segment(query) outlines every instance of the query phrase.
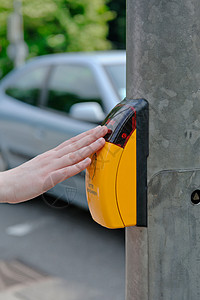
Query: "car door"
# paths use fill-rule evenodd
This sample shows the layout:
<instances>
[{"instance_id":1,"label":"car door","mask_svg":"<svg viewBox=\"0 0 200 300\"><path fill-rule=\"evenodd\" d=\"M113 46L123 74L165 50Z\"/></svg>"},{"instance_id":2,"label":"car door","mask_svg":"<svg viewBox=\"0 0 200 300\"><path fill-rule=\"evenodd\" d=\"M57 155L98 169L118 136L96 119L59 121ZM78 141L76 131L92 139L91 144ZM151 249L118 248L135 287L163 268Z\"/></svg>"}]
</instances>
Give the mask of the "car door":
<instances>
[{"instance_id":1,"label":"car door","mask_svg":"<svg viewBox=\"0 0 200 300\"><path fill-rule=\"evenodd\" d=\"M103 110L103 103L101 93L98 87L98 84L92 70L89 66L81 64L59 64L52 67L51 74L47 83L45 96L41 102L41 107L43 110L43 125L45 128L46 135L44 140L46 145L50 148L54 147L58 144L71 137L96 126L96 123L85 120L85 118L74 118L71 113L71 109L74 104L85 102L96 102L101 105Z\"/></svg>"},{"instance_id":2,"label":"car door","mask_svg":"<svg viewBox=\"0 0 200 300\"><path fill-rule=\"evenodd\" d=\"M42 141L44 132L41 130L40 121L42 119L41 110L38 106L39 100L41 96L45 81L48 75L49 67L45 66L37 65L35 66L26 67L21 71L16 71L14 75L7 81L5 88L5 93L1 104L0 136L1 134L1 148L5 152L6 158L10 167L14 167L22 163L38 154L40 150L40 145Z\"/></svg>"},{"instance_id":3,"label":"car door","mask_svg":"<svg viewBox=\"0 0 200 300\"><path fill-rule=\"evenodd\" d=\"M85 102L96 102L103 106L101 94L94 74L91 68L84 64L65 64L52 65L51 75L49 77L44 97L41 100L41 107L43 111L43 118L40 124L42 126L45 133L43 140L43 146L47 149L40 149L42 150L46 150L56 146L67 139L72 137L96 126L98 124L72 117L70 111L74 104ZM69 197L68 192L72 193L74 198L72 200L81 204L86 205L84 181L84 174L82 173L57 186L51 192L65 198ZM73 189L74 191L76 195L73 194Z\"/></svg>"}]
</instances>

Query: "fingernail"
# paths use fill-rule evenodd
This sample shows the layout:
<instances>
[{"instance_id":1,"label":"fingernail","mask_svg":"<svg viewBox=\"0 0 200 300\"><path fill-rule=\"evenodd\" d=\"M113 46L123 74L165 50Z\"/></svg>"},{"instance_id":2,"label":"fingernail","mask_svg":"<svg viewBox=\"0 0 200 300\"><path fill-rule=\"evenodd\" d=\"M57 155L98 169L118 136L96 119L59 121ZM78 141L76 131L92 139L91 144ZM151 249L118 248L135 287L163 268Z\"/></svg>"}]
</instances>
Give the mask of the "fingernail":
<instances>
[{"instance_id":1,"label":"fingernail","mask_svg":"<svg viewBox=\"0 0 200 300\"><path fill-rule=\"evenodd\" d=\"M102 130L108 129L106 126L102 126Z\"/></svg>"},{"instance_id":2,"label":"fingernail","mask_svg":"<svg viewBox=\"0 0 200 300\"><path fill-rule=\"evenodd\" d=\"M86 164L87 163L91 162L91 160L88 156L85 160Z\"/></svg>"},{"instance_id":3,"label":"fingernail","mask_svg":"<svg viewBox=\"0 0 200 300\"><path fill-rule=\"evenodd\" d=\"M105 142L105 139L102 137L98 139L98 141L103 142Z\"/></svg>"}]
</instances>

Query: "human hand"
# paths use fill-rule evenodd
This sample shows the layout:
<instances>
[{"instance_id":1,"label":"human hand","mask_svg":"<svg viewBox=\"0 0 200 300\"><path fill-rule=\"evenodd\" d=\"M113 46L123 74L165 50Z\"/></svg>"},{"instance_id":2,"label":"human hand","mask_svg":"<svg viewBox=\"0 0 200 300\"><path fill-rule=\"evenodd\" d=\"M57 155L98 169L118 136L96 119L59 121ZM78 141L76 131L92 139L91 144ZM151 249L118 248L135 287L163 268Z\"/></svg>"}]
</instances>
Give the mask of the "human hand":
<instances>
[{"instance_id":1,"label":"human hand","mask_svg":"<svg viewBox=\"0 0 200 300\"><path fill-rule=\"evenodd\" d=\"M55 148L37 156L31 160L13 169L0 173L0 202L17 203L31 199L45 192L50 189L58 183L82 171L90 165L91 161L89 157L91 154L101 149L105 143L104 137L108 131L107 127L103 126L98 126L98 127L83 133L66 141Z\"/></svg>"}]
</instances>

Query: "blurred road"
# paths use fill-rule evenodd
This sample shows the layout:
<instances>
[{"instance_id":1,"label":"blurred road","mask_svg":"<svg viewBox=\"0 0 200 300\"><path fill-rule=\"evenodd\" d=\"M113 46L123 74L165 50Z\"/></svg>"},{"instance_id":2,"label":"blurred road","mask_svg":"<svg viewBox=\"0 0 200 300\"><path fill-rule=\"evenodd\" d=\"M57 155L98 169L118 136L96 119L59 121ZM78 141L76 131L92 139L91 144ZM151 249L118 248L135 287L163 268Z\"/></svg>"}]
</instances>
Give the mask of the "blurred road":
<instances>
[{"instance_id":1,"label":"blurred road","mask_svg":"<svg viewBox=\"0 0 200 300\"><path fill-rule=\"evenodd\" d=\"M102 227L92 221L89 213L71 205L67 208L63 209L54 209L48 206L40 197L31 201L16 205L0 204L0 262L2 262L2 269L0 264L0 300L13 300L17 299L38 300L52 299L61 300L124 300L125 281L124 240L124 230L109 230ZM38 277L34 284L25 285L26 278L20 270L20 264L16 265L16 260L22 264L22 268L27 274L32 272L32 276ZM10 270L17 272L19 278L20 284L10 279L9 284L6 283L9 277L17 277L12 275ZM26 270L25 266L31 270ZM15 261L14 267L12 261ZM51 294L52 298L48 295Z\"/></svg>"}]
</instances>

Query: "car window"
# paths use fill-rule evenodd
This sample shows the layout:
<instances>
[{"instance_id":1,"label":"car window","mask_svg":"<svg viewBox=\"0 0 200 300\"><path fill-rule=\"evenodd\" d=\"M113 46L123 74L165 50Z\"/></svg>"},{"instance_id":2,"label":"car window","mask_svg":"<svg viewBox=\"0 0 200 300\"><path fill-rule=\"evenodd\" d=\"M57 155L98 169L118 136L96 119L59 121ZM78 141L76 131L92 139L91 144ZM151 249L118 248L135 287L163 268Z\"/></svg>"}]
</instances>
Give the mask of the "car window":
<instances>
[{"instance_id":1,"label":"car window","mask_svg":"<svg viewBox=\"0 0 200 300\"><path fill-rule=\"evenodd\" d=\"M81 102L98 102L101 106L102 103L98 87L91 69L87 66L71 65L62 65L55 67L49 81L48 88L48 92L47 107L55 109L64 112L69 113L71 106L76 103Z\"/></svg>"},{"instance_id":2,"label":"car window","mask_svg":"<svg viewBox=\"0 0 200 300\"><path fill-rule=\"evenodd\" d=\"M6 89L6 94L12 97L32 105L38 105L41 89L43 85L48 68L46 67L41 67L28 72L24 73L16 79L15 79L13 83L9 85Z\"/></svg>"},{"instance_id":3,"label":"car window","mask_svg":"<svg viewBox=\"0 0 200 300\"><path fill-rule=\"evenodd\" d=\"M120 98L121 99L125 98L126 94L126 67L125 63L123 64L112 64L104 65L104 66L111 81Z\"/></svg>"}]
</instances>

